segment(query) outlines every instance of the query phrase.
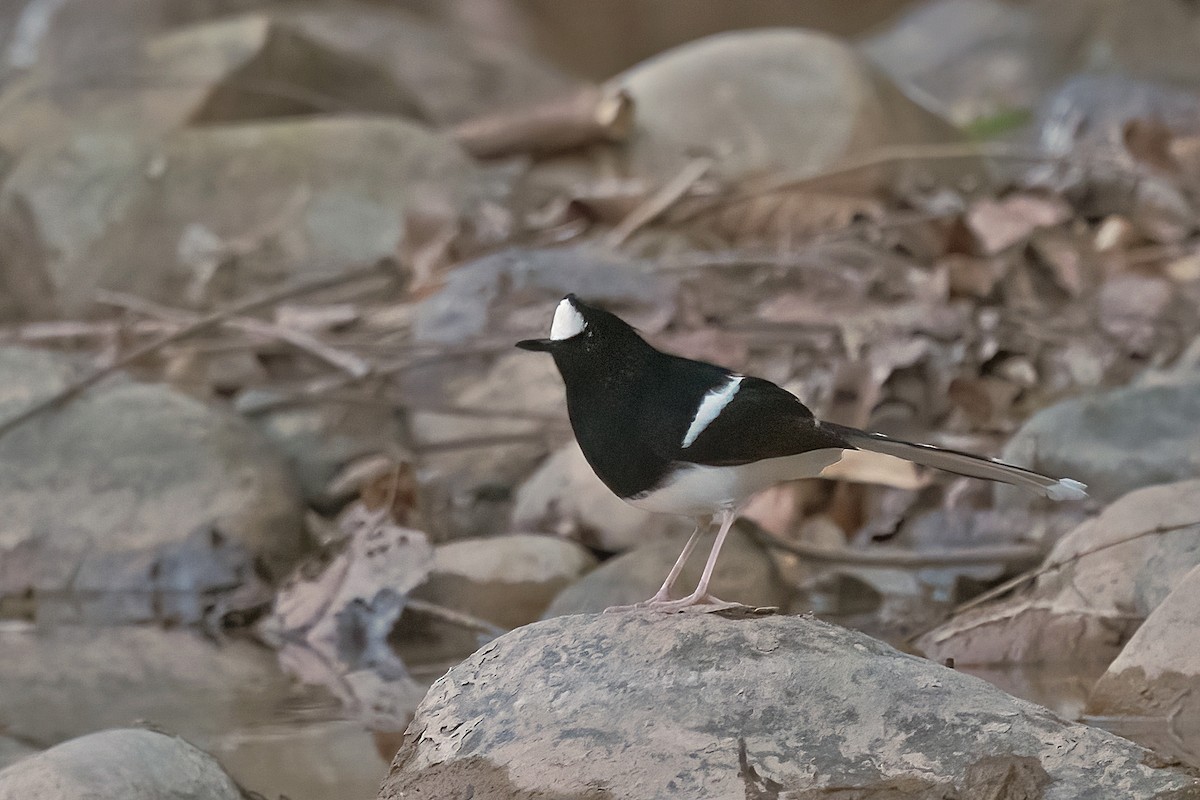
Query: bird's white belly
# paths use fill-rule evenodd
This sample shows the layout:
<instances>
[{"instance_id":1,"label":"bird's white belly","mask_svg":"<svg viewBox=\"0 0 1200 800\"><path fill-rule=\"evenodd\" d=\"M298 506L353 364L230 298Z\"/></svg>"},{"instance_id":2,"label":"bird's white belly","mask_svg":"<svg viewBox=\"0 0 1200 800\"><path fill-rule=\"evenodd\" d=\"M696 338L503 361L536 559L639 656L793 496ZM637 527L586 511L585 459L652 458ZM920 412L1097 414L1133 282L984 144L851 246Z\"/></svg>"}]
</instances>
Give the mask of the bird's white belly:
<instances>
[{"instance_id":1,"label":"bird's white belly","mask_svg":"<svg viewBox=\"0 0 1200 800\"><path fill-rule=\"evenodd\" d=\"M818 476L822 470L840 460L844 451L840 448L828 448L789 456L764 460L738 466L708 466L694 465L678 473L673 481L645 494L626 499L632 506L653 512L693 516L713 513L721 509L737 507L756 493L783 481Z\"/></svg>"}]
</instances>

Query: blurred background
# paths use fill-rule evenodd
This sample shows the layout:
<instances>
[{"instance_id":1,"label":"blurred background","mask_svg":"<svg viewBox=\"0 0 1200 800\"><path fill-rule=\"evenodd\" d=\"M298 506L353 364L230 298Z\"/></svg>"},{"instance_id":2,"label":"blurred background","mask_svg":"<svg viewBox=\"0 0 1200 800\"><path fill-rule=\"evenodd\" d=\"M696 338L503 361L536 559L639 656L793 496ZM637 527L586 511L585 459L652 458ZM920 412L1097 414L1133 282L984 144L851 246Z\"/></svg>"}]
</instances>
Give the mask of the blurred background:
<instances>
[{"instance_id":1,"label":"blurred background","mask_svg":"<svg viewBox=\"0 0 1200 800\"><path fill-rule=\"evenodd\" d=\"M592 611L652 595L691 526L623 506L596 480L571 439L560 381L549 358L513 350L515 340L544 334L558 298L571 291L622 314L662 348L768 378L794 391L822 418L1003 458L1090 484L1088 502L1057 504L888 461L847 463L836 479L778 487L749 507L718 569L716 595L836 621L994 681L1003 688L1200 766L1199 624L1153 614L1200 598L1200 218L1200 6L1187 0L803 0L482 0L270 3L247 0L6 0L0 21L0 768L83 734L145 722L203 747L248 791L295 800L372 798L429 683L490 638L545 616ZM1156 685L1146 654L1170 661L1186 687Z\"/></svg>"}]
</instances>

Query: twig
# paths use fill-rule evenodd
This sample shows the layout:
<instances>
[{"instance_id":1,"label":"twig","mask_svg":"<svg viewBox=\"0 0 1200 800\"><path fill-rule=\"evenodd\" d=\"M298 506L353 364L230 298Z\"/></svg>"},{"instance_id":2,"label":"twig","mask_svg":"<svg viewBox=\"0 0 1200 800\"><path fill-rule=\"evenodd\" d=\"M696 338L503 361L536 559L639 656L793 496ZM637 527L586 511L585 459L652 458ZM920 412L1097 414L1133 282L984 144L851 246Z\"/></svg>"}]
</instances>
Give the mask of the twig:
<instances>
[{"instance_id":1,"label":"twig","mask_svg":"<svg viewBox=\"0 0 1200 800\"><path fill-rule=\"evenodd\" d=\"M630 212L606 237L605 244L611 248L616 248L623 244L632 234L662 214L685 195L697 181L701 179L713 165L712 159L698 158L687 163L679 173Z\"/></svg>"},{"instance_id":2,"label":"twig","mask_svg":"<svg viewBox=\"0 0 1200 800\"><path fill-rule=\"evenodd\" d=\"M405 608L416 612L422 613L448 623L485 634L494 638L504 635L507 630L477 617L427 601L408 597L405 601Z\"/></svg>"},{"instance_id":3,"label":"twig","mask_svg":"<svg viewBox=\"0 0 1200 800\"><path fill-rule=\"evenodd\" d=\"M171 333L165 334L139 347L59 391L37 402L0 424L0 438L39 415L64 404L119 370L166 347L219 324L232 317L297 296L334 288L381 274L381 266L374 266L353 270L334 276L323 276L248 298L225 309L205 315Z\"/></svg>"},{"instance_id":4,"label":"twig","mask_svg":"<svg viewBox=\"0 0 1200 800\"><path fill-rule=\"evenodd\" d=\"M1103 544L1089 550L1077 553L1063 560L1044 564L1030 571L1015 577L961 604L954 609L953 613L958 614L979 606L1035 579L1048 572L1079 560L1085 557L1119 545L1150 536L1163 534L1194 527L1200 524L1200 520L1169 526L1162 526L1139 532L1128 537Z\"/></svg>"},{"instance_id":5,"label":"twig","mask_svg":"<svg viewBox=\"0 0 1200 800\"><path fill-rule=\"evenodd\" d=\"M945 566L962 566L1019 563L1036 560L1042 556L1041 549L1030 545L1016 545L967 548L949 548L921 551L881 547L868 550L822 547L787 541L755 525L753 531L764 545L796 554L810 561L840 564L914 569Z\"/></svg>"},{"instance_id":6,"label":"twig","mask_svg":"<svg viewBox=\"0 0 1200 800\"><path fill-rule=\"evenodd\" d=\"M621 88L588 86L578 90L527 106L502 110L464 121L453 128L450 135L468 152L479 159L529 153L554 153L581 147L598 142L624 140L631 129L633 117L633 99Z\"/></svg>"},{"instance_id":7,"label":"twig","mask_svg":"<svg viewBox=\"0 0 1200 800\"><path fill-rule=\"evenodd\" d=\"M281 341L337 368L356 378L366 377L371 371L371 365L362 358L324 343L306 332L249 317L238 316L220 321L220 325L260 337ZM142 298L118 292L99 290L94 298L100 303L160 318L169 322L183 325L195 323L201 315L164 306Z\"/></svg>"}]
</instances>

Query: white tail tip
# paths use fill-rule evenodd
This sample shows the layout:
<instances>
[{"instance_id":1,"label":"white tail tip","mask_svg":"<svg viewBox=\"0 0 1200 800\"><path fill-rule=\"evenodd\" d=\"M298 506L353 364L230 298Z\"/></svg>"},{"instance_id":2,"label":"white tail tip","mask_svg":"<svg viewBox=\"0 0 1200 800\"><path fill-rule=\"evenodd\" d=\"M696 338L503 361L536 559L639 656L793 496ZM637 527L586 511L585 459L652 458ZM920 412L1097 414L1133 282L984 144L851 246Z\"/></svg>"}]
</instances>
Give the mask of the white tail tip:
<instances>
[{"instance_id":1,"label":"white tail tip","mask_svg":"<svg viewBox=\"0 0 1200 800\"><path fill-rule=\"evenodd\" d=\"M1067 478L1062 478L1056 483L1046 487L1045 492L1048 498L1057 501L1087 499L1086 484Z\"/></svg>"}]
</instances>

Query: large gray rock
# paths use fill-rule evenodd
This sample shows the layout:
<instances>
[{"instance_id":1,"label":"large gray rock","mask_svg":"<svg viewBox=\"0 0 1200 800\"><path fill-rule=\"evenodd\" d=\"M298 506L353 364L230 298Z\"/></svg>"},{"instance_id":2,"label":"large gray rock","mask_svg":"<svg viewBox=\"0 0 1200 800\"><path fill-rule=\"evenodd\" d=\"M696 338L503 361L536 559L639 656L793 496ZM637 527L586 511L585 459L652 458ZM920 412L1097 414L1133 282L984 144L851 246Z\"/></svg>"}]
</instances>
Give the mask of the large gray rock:
<instances>
[{"instance_id":1,"label":"large gray rock","mask_svg":"<svg viewBox=\"0 0 1200 800\"><path fill-rule=\"evenodd\" d=\"M456 209L464 204L479 173L467 156L454 144L412 123L390 118L318 117L256 124L210 126L179 132L153 148L140 166L145 171L131 191L122 217L108 226L89 254L90 266L62 263L59 274L72 273L86 286L98 284L169 303L210 304L237 297L286 278L332 273L394 257L403 238L403 217L417 202L437 202ZM69 228L58 231L71 242L73 254L79 251Z\"/></svg>"},{"instance_id":2,"label":"large gray rock","mask_svg":"<svg viewBox=\"0 0 1200 800\"><path fill-rule=\"evenodd\" d=\"M1099 730L1067 722L1043 708L1014 698L980 680L902 653L862 634L803 617L729 618L713 615L624 614L563 617L522 628L486 646L435 683L420 707L380 794L381 800L415 797L573 797L736 798L853 796L872 797L981 797L1071 800L1082 797L1162 798L1199 796L1200 781L1181 770L1150 767L1152 756L1134 744Z\"/></svg>"},{"instance_id":3,"label":"large gray rock","mask_svg":"<svg viewBox=\"0 0 1200 800\"><path fill-rule=\"evenodd\" d=\"M284 463L244 420L163 386L137 383L117 376L61 408L46 413L0 438L0 554L0 594L19 595L28 590L69 596L74 590L154 593L228 591L254 581L256 564L279 576L301 555L306 543L299 495ZM0 419L7 419L67 384L79 374L74 363L60 355L17 348L0 349Z\"/></svg>"},{"instance_id":4,"label":"large gray rock","mask_svg":"<svg viewBox=\"0 0 1200 800\"><path fill-rule=\"evenodd\" d=\"M1045 560L1045 565L1062 565L1044 570L1029 588L1008 598L970 609L922 636L917 642L923 653L935 661L951 657L963 664L1050 662L1067 660L1105 662L1114 658L1123 644L1200 560L1200 523L1195 510L1200 507L1200 479L1136 490L1105 509L1098 517L1088 520L1057 542Z\"/></svg>"},{"instance_id":5,"label":"large gray rock","mask_svg":"<svg viewBox=\"0 0 1200 800\"><path fill-rule=\"evenodd\" d=\"M308 117L253 124L215 125L175 132L160 140L112 126L48 139L22 154L4 187L6 202L28 207L30 222L46 255L45 271L64 308L88 302L97 286L125 291L170 304L204 307L301 275L328 274L394 257L403 238L403 217L418 201L457 211L476 197L503 190L483 181L478 170L458 146L412 123L390 118Z\"/></svg>"},{"instance_id":6,"label":"large gray rock","mask_svg":"<svg viewBox=\"0 0 1200 800\"><path fill-rule=\"evenodd\" d=\"M613 80L631 94L637 107L635 126L626 149L632 174L662 181L674 176L690 160L702 154L715 159L714 173L730 178L781 170L798 179L828 170L882 146L955 141L959 137L952 126L912 101L854 50L835 38L799 28L728 32L688 43L645 61Z\"/></svg>"},{"instance_id":7,"label":"large gray rock","mask_svg":"<svg viewBox=\"0 0 1200 800\"><path fill-rule=\"evenodd\" d=\"M182 739L143 729L119 729L99 732L63 743L0 771L0 800L242 800L244 795L232 779L212 757Z\"/></svg>"},{"instance_id":8,"label":"large gray rock","mask_svg":"<svg viewBox=\"0 0 1200 800\"><path fill-rule=\"evenodd\" d=\"M1089 496L1108 503L1134 489L1200 476L1200 379L1166 385L1136 386L1074 398L1044 409L1029 419L1007 444L1000 458L1051 475L1067 476L1087 483ZM1013 487L996 487L997 506L1005 507L1027 507L1038 499Z\"/></svg>"},{"instance_id":9,"label":"large gray rock","mask_svg":"<svg viewBox=\"0 0 1200 800\"><path fill-rule=\"evenodd\" d=\"M598 612L615 605L627 605L646 600L657 591L682 550L689 531L663 535L608 561L560 593L545 612L544 618L581 613ZM712 577L711 592L724 600L765 607L786 607L795 594L778 573L770 555L736 524L729 534ZM699 580L706 558L715 536L715 531L709 531L699 542L676 583L676 592L682 595L692 591Z\"/></svg>"}]
</instances>

